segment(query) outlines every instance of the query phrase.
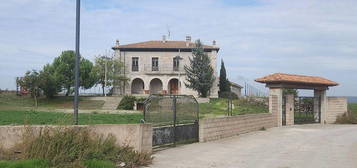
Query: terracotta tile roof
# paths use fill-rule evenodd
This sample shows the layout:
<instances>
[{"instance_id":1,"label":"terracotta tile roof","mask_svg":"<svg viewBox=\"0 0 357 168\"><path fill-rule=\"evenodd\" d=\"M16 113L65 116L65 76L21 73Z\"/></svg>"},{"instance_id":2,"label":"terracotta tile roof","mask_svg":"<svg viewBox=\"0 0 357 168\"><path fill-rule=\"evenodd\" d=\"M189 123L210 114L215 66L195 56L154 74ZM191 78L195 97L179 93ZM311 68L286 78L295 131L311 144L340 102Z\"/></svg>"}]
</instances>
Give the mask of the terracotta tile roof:
<instances>
[{"instance_id":1,"label":"terracotta tile roof","mask_svg":"<svg viewBox=\"0 0 357 168\"><path fill-rule=\"evenodd\" d=\"M195 43L191 42L190 42L188 46L186 45L186 41L165 41L167 42L159 41L148 41L144 42L136 43L124 45L114 46L113 49L135 49L143 49L147 48L162 49L191 49L195 47ZM219 47L213 46L204 45L203 47L206 49L219 50Z\"/></svg>"},{"instance_id":2,"label":"terracotta tile roof","mask_svg":"<svg viewBox=\"0 0 357 168\"><path fill-rule=\"evenodd\" d=\"M336 86L339 84L335 82L321 77L311 76L298 75L279 73L275 73L255 80L256 82L265 83L287 83L304 84L321 85L332 86Z\"/></svg>"}]
</instances>

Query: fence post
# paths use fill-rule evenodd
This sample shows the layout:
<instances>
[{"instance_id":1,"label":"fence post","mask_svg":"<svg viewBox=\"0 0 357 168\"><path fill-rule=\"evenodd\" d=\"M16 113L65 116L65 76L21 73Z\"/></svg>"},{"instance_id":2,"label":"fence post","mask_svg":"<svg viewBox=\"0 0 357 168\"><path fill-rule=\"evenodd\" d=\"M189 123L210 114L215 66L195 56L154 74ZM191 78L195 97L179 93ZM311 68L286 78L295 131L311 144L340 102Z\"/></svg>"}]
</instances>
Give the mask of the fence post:
<instances>
[{"instance_id":1,"label":"fence post","mask_svg":"<svg viewBox=\"0 0 357 168\"><path fill-rule=\"evenodd\" d=\"M173 130L174 129L173 133L174 137L174 146L176 146L176 109L177 111L176 106L176 95L173 95L173 128L174 126Z\"/></svg>"}]
</instances>

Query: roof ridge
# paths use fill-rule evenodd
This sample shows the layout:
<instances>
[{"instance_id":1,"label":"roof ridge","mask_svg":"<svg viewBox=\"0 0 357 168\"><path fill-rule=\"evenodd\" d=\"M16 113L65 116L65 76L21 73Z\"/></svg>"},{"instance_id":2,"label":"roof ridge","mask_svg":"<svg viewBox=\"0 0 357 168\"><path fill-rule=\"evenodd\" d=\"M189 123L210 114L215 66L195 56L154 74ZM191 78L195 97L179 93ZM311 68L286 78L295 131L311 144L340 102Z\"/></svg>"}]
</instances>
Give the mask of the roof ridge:
<instances>
[{"instance_id":1,"label":"roof ridge","mask_svg":"<svg viewBox=\"0 0 357 168\"><path fill-rule=\"evenodd\" d=\"M140 49L149 49L147 48L156 49L176 49L174 48L181 49L193 49L195 46L195 42L190 41L187 45L187 43L186 41L182 41L170 40L163 42L165 41L155 40L148 40L150 41L146 41L140 42L127 44L121 45L117 45L112 48L115 49L131 48ZM219 47L214 45L209 45L203 44L203 47L204 49L219 50Z\"/></svg>"},{"instance_id":2,"label":"roof ridge","mask_svg":"<svg viewBox=\"0 0 357 168\"><path fill-rule=\"evenodd\" d=\"M286 75L295 76L308 77L313 77L320 78L328 80L329 79L327 79L323 77L318 76L304 75L296 74L282 73L275 73L270 75L279 74Z\"/></svg>"},{"instance_id":3,"label":"roof ridge","mask_svg":"<svg viewBox=\"0 0 357 168\"><path fill-rule=\"evenodd\" d=\"M322 77L316 76L299 75L295 74L278 73L274 73L260 78L258 78L255 80L256 82L265 83L277 82L300 83L321 84L324 85L334 86L338 85L338 83L328 79Z\"/></svg>"}]
</instances>

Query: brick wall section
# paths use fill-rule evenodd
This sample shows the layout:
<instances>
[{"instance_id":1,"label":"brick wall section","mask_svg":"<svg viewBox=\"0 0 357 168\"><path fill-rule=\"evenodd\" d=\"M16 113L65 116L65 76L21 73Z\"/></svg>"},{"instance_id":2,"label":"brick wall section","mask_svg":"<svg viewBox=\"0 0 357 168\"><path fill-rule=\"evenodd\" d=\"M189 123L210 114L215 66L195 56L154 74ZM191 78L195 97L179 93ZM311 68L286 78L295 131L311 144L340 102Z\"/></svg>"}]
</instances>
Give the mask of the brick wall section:
<instances>
[{"instance_id":1,"label":"brick wall section","mask_svg":"<svg viewBox=\"0 0 357 168\"><path fill-rule=\"evenodd\" d=\"M276 126L274 119L271 113L266 113L262 114L256 114L242 115L229 117L225 117L209 118L200 120L199 127L199 138L200 142L205 142L229 137L244 133L246 133L259 130L263 128L270 128Z\"/></svg>"},{"instance_id":2,"label":"brick wall section","mask_svg":"<svg viewBox=\"0 0 357 168\"><path fill-rule=\"evenodd\" d=\"M117 145L127 145L133 147L136 151L143 152L152 153L152 126L149 124L125 124L111 125L93 125L87 126L89 125L73 126L65 126L68 127L79 127L88 128L94 132L98 134L103 134L101 135L106 136L111 133L117 140ZM10 148L17 143L21 142L22 135L26 129L25 126L0 126L0 145L6 148ZM60 126L31 126L32 132L35 134L39 134L40 130L44 128L54 129Z\"/></svg>"},{"instance_id":3,"label":"brick wall section","mask_svg":"<svg viewBox=\"0 0 357 168\"><path fill-rule=\"evenodd\" d=\"M347 112L347 98L343 97L328 97L327 100L327 110L326 119L326 123L330 124L335 123L336 119L338 116L343 114Z\"/></svg>"}]
</instances>

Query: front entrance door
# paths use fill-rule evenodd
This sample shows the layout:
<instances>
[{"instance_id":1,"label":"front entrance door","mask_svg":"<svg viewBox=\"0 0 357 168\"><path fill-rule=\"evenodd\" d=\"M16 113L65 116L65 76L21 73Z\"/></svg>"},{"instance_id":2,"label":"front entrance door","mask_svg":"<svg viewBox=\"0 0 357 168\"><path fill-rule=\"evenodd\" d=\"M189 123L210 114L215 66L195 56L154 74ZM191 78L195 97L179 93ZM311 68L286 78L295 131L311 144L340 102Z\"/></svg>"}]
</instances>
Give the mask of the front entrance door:
<instances>
[{"instance_id":1,"label":"front entrance door","mask_svg":"<svg viewBox=\"0 0 357 168\"><path fill-rule=\"evenodd\" d=\"M171 79L169 83L169 88L170 86L169 90L169 93L172 94L178 94L178 79Z\"/></svg>"}]
</instances>

